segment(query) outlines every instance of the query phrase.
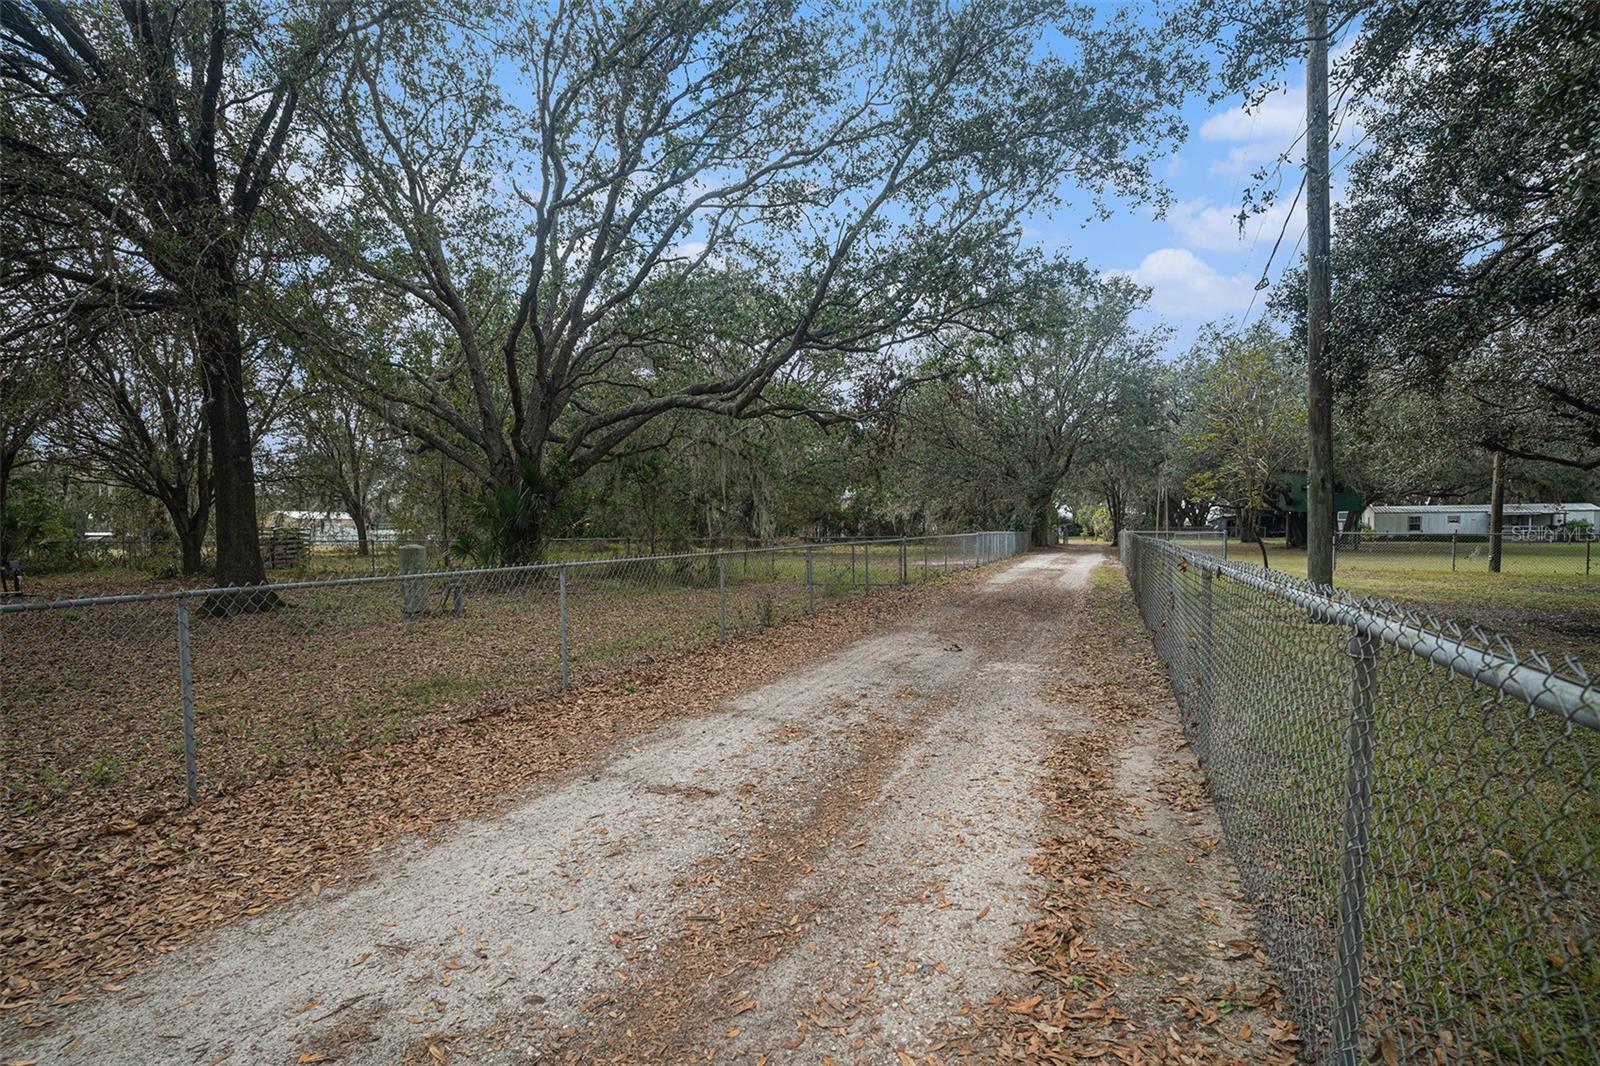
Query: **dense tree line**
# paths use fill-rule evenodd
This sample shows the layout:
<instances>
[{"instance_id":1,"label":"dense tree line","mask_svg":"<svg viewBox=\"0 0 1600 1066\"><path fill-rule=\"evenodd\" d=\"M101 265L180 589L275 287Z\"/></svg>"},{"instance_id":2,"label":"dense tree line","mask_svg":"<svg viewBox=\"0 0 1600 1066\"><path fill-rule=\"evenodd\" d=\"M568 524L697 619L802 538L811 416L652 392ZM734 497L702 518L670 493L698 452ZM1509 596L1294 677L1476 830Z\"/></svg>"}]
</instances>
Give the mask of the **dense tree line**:
<instances>
[{"instance_id":1,"label":"dense tree line","mask_svg":"<svg viewBox=\"0 0 1600 1066\"><path fill-rule=\"evenodd\" d=\"M1249 530L1307 458L1303 273L1292 268L1265 323L1216 322L1175 359L1166 330L1136 327L1146 292L1022 244L1021 222L1051 212L1102 214L1119 202L1165 202L1155 164L1185 136L1179 105L1194 92L1261 94L1306 48L1303 0L1187 0L1168 19L1053 0L813 7L784 0L606 0L498 5L377 0L212 0L208 3L0 0L0 231L6 311L0 337L0 557L92 526L165 531L183 573L241 585L265 580L257 527L267 510L299 506L350 514L363 553L375 528L395 529L485 561L539 558L549 536L627 534L655 547L812 533L901 533L1002 524L1050 541L1067 507L1110 535L1134 525L1198 525L1229 511ZM1596 350L1600 31L1582 8L1540 0L1461 0L1441 5L1339 0L1328 19L1343 40L1331 87L1360 140L1333 146L1352 160L1331 248L1335 482L1371 503L1482 495L1496 453L1527 493L1592 494L1600 459L1600 354ZM1270 202L1266 174L1246 191L1246 213Z\"/></svg>"},{"instance_id":2,"label":"dense tree line","mask_svg":"<svg viewBox=\"0 0 1600 1066\"><path fill-rule=\"evenodd\" d=\"M692 419L801 421L864 430L910 349L1001 334L1016 308L1061 285L1061 265L1020 251L1016 224L1078 188L1092 211L1107 197L1152 195L1151 162L1182 130L1174 112L1193 69L1132 20L1060 3L979 2L945 8L677 0L505 5L220 0L207 4L7 0L1 11L7 290L25 296L5 325L7 351L49 351L73 381L53 417L72 428L83 403L106 417L119 455L163 453L160 483L58 436L62 458L166 502L186 544L209 527L219 581L249 585L264 579L257 539L259 481L268 466L360 513L383 475L371 461L382 450L399 473L441 457L472 489L457 504L479 550L506 562L538 556L547 533L571 523L610 463L630 464L706 430ZM274 429L270 378L287 365L293 411ZM1034 47L1046 30L1075 43L1071 62ZM172 358L193 360L193 381L170 381Z\"/></svg>"},{"instance_id":3,"label":"dense tree line","mask_svg":"<svg viewBox=\"0 0 1600 1066\"><path fill-rule=\"evenodd\" d=\"M1592 147L1600 140L1600 30L1592 6L1539 0L1466 0L1420 5L1389 0L1189 0L1167 16L1167 32L1213 54L1212 100L1243 92L1247 101L1265 100L1307 56L1309 9L1321 6L1338 53L1329 90L1340 107L1333 149L1348 165L1343 202L1335 206L1331 260L1333 288L1327 341L1333 389L1334 483L1366 505L1423 500L1487 500L1497 455L1520 497L1567 500L1600 495L1600 348L1597 343L1600 176ZM1073 483L1072 499L1107 533L1133 522L1176 528L1228 512L1246 533L1289 476L1306 469L1306 377L1306 277L1302 261L1271 294L1272 326L1216 323L1163 375L1139 422L1147 436L1127 452L1133 461L1103 460ZM1305 178L1284 172L1298 144L1285 144L1283 157L1259 171L1244 192L1241 222L1285 199L1300 202Z\"/></svg>"}]
</instances>

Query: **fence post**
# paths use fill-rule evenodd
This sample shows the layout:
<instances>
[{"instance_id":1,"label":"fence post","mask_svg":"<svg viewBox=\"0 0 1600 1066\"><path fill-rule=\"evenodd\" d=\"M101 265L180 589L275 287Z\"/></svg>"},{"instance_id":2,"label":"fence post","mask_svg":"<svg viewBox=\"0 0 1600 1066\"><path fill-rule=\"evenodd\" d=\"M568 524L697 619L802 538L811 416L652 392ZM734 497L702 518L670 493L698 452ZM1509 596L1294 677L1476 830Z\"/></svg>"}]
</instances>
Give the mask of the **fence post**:
<instances>
[{"instance_id":1,"label":"fence post","mask_svg":"<svg viewBox=\"0 0 1600 1066\"><path fill-rule=\"evenodd\" d=\"M1457 546L1458 534L1452 531L1451 544L1451 569L1454 573L1457 568Z\"/></svg>"},{"instance_id":2,"label":"fence post","mask_svg":"<svg viewBox=\"0 0 1600 1066\"><path fill-rule=\"evenodd\" d=\"M1209 762L1209 738L1214 696L1213 649L1213 594L1214 572L1210 567L1203 567L1201 572L1202 584L1200 646L1200 696L1195 720L1200 742L1194 745L1202 758Z\"/></svg>"},{"instance_id":3,"label":"fence post","mask_svg":"<svg viewBox=\"0 0 1600 1066\"><path fill-rule=\"evenodd\" d=\"M1586 552L1585 565L1585 575L1588 576L1591 572L1591 565L1593 542L1592 536L1591 539L1585 541Z\"/></svg>"},{"instance_id":4,"label":"fence post","mask_svg":"<svg viewBox=\"0 0 1600 1066\"><path fill-rule=\"evenodd\" d=\"M560 651L560 680L563 691L570 688L570 661L567 592L567 568L563 567L558 572L559 635Z\"/></svg>"},{"instance_id":5,"label":"fence post","mask_svg":"<svg viewBox=\"0 0 1600 1066\"><path fill-rule=\"evenodd\" d=\"M1337 572L1339 538L1336 532L1332 537L1330 549L1330 571Z\"/></svg>"},{"instance_id":6,"label":"fence post","mask_svg":"<svg viewBox=\"0 0 1600 1066\"><path fill-rule=\"evenodd\" d=\"M190 805L197 803L197 769L190 641L190 616L185 600L180 597L177 602L178 646L181 714L184 750L185 784L186 801Z\"/></svg>"},{"instance_id":7,"label":"fence post","mask_svg":"<svg viewBox=\"0 0 1600 1066\"><path fill-rule=\"evenodd\" d=\"M1337 907L1336 980L1332 1033L1335 1062L1342 1066L1359 1066L1362 1013L1362 951L1364 939L1364 908L1366 891L1373 750L1373 717L1376 694L1378 645L1376 637L1354 630L1346 648L1353 665L1349 685L1349 713L1348 758L1344 783L1343 846Z\"/></svg>"},{"instance_id":8,"label":"fence post","mask_svg":"<svg viewBox=\"0 0 1600 1066\"><path fill-rule=\"evenodd\" d=\"M928 577L929 565L929 544L925 538L922 542L923 549L922 574L922 578L925 583Z\"/></svg>"},{"instance_id":9,"label":"fence post","mask_svg":"<svg viewBox=\"0 0 1600 1066\"><path fill-rule=\"evenodd\" d=\"M1187 573L1190 565L1179 556L1174 554L1164 559L1168 614L1164 630L1171 645L1170 653L1161 655L1168 667L1173 689L1181 714L1187 714L1192 709L1197 672L1191 656L1192 649L1189 639L1195 628L1189 616L1192 605L1189 594L1183 587L1183 575Z\"/></svg>"},{"instance_id":10,"label":"fence post","mask_svg":"<svg viewBox=\"0 0 1600 1066\"><path fill-rule=\"evenodd\" d=\"M464 588L458 580L452 587L453 595L453 615L456 617L464 617L465 613L464 602Z\"/></svg>"},{"instance_id":11,"label":"fence post","mask_svg":"<svg viewBox=\"0 0 1600 1066\"><path fill-rule=\"evenodd\" d=\"M719 642L725 642L727 637L726 596L726 555L719 553L718 558L718 578L719 600L718 606L719 618Z\"/></svg>"},{"instance_id":12,"label":"fence post","mask_svg":"<svg viewBox=\"0 0 1600 1066\"><path fill-rule=\"evenodd\" d=\"M862 559L864 582L864 591L869 594L871 589L870 562L870 544L864 543L862 546Z\"/></svg>"},{"instance_id":13,"label":"fence post","mask_svg":"<svg viewBox=\"0 0 1600 1066\"><path fill-rule=\"evenodd\" d=\"M805 555L805 572L807 609L808 614L814 610L813 554L813 548L807 544Z\"/></svg>"},{"instance_id":14,"label":"fence post","mask_svg":"<svg viewBox=\"0 0 1600 1066\"><path fill-rule=\"evenodd\" d=\"M907 583L907 544L906 539L902 537L900 544L899 584L903 586Z\"/></svg>"},{"instance_id":15,"label":"fence post","mask_svg":"<svg viewBox=\"0 0 1600 1066\"><path fill-rule=\"evenodd\" d=\"M426 579L420 576L427 568L425 546L418 544L406 544L399 548L399 569L402 574L414 574L419 576L407 578L401 581L402 608L404 617L410 618L419 616L427 612L428 591Z\"/></svg>"}]
</instances>

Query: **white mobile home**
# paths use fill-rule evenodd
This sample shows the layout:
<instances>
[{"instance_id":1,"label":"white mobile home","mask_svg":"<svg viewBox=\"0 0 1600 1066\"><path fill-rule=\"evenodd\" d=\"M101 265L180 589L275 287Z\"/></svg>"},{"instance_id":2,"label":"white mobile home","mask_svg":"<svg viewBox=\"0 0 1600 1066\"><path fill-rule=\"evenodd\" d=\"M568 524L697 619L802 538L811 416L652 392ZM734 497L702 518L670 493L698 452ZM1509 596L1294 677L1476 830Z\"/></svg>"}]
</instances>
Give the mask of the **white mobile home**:
<instances>
[{"instance_id":1,"label":"white mobile home","mask_svg":"<svg viewBox=\"0 0 1600 1066\"><path fill-rule=\"evenodd\" d=\"M1489 504L1471 504L1374 506L1364 511L1363 522L1369 528L1378 533L1485 534L1489 532ZM1553 533L1572 522L1587 521L1594 529L1600 529L1600 504L1573 502L1569 503L1532 503L1506 504L1504 508L1504 530L1509 536L1538 530Z\"/></svg>"},{"instance_id":2,"label":"white mobile home","mask_svg":"<svg viewBox=\"0 0 1600 1066\"><path fill-rule=\"evenodd\" d=\"M300 510L280 510L269 512L261 523L265 528L293 528L309 530L316 536L337 535L346 531L352 540L355 536L355 523L347 513L330 511Z\"/></svg>"}]
</instances>

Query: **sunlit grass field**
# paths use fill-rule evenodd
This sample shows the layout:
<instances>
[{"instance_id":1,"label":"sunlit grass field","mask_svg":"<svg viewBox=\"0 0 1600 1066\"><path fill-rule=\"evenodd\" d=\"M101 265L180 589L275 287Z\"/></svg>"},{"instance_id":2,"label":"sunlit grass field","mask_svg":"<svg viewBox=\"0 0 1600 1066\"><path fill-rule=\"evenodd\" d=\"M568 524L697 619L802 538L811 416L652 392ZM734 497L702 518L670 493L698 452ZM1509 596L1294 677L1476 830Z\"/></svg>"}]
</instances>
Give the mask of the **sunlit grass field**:
<instances>
[{"instance_id":1,"label":"sunlit grass field","mask_svg":"<svg viewBox=\"0 0 1600 1066\"><path fill-rule=\"evenodd\" d=\"M1600 992L1600 959L1589 917L1600 904L1600 856L1596 852L1600 805L1593 774L1600 761L1600 736L1387 644L1376 648L1364 955L1371 1023L1364 1039L1396 1046L1403 1062L1470 1052L1518 1061L1568 1061L1585 1053ZM1224 577L1215 578L1209 631L1202 625L1203 583L1195 569L1169 568L1151 552L1143 610L1186 712L1190 738L1203 758L1220 814L1270 951L1316 1041L1333 999L1333 967L1350 730L1351 661L1348 629L1314 623L1300 607ZM1452 575L1400 569L1369 577L1372 591L1397 600ZM1304 572L1304 555L1278 551L1275 569ZM1518 594L1539 597L1538 579L1521 580Z\"/></svg>"},{"instance_id":2,"label":"sunlit grass field","mask_svg":"<svg viewBox=\"0 0 1600 1066\"><path fill-rule=\"evenodd\" d=\"M1488 640L1503 636L1519 652L1540 651L1559 661L1570 656L1593 676L1600 675L1600 544L1505 542L1500 573L1488 571L1488 545L1480 538L1409 540L1381 540L1365 534L1359 546L1344 545L1336 554L1334 585L1357 594L1395 602L1469 630L1477 627ZM1270 569L1301 578L1307 575L1304 549L1286 549L1278 539L1265 542L1265 563ZM1232 540L1226 546L1228 561L1263 566L1263 545ZM1220 557L1223 544L1213 535L1185 533L1173 538L1181 547Z\"/></svg>"}]
</instances>

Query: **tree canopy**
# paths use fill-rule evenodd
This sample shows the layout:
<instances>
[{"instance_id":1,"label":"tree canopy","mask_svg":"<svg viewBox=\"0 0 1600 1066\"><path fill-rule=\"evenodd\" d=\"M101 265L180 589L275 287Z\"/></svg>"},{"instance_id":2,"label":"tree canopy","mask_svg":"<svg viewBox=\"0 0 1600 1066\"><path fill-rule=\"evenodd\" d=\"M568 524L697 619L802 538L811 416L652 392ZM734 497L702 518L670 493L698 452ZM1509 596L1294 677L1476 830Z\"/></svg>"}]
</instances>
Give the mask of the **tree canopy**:
<instances>
[{"instance_id":1,"label":"tree canopy","mask_svg":"<svg viewBox=\"0 0 1600 1066\"><path fill-rule=\"evenodd\" d=\"M493 5L385 0L0 1L0 232L6 317L0 327L0 509L27 506L35 539L110 521L174 549L182 572L246 586L266 580L258 528L274 510L348 513L357 547L404 534L483 562L535 560L552 536L621 534L655 547L794 535L1012 526L1049 543L1064 513L1101 509L1102 529L1203 524L1231 513L1251 530L1306 454L1307 409L1291 386L1306 320L1303 268L1291 263L1261 322L1211 322L1183 352L1129 279L1023 237L1035 220L1061 215L1090 225L1128 207L1159 212L1171 197L1161 178L1194 94L1259 101L1288 78L1307 47L1304 0L1184 0L1159 11L1057 0L803 4L787 0L525 0ZM1335 151L1348 162L1331 244L1335 481L1370 502L1483 496L1492 454L1524 485L1584 496L1600 470L1600 374L1595 374L1600 33L1586 11L1549 0L1333 0ZM1274 179L1265 172L1241 190L1243 216L1272 202Z\"/></svg>"}]
</instances>

